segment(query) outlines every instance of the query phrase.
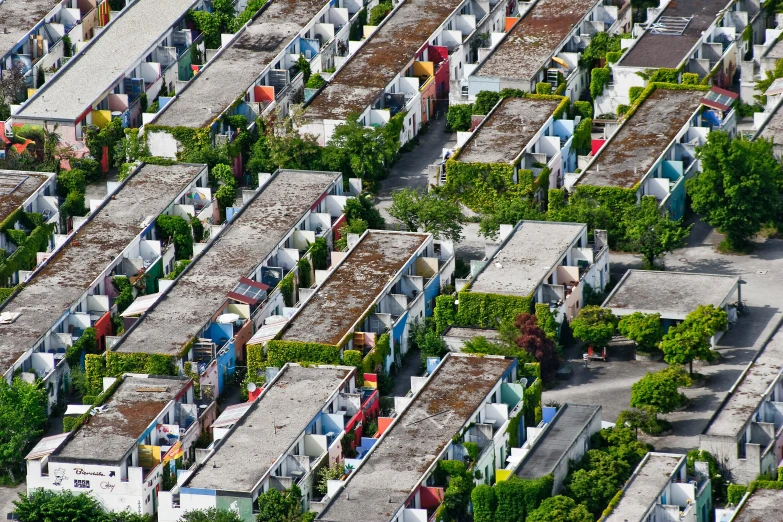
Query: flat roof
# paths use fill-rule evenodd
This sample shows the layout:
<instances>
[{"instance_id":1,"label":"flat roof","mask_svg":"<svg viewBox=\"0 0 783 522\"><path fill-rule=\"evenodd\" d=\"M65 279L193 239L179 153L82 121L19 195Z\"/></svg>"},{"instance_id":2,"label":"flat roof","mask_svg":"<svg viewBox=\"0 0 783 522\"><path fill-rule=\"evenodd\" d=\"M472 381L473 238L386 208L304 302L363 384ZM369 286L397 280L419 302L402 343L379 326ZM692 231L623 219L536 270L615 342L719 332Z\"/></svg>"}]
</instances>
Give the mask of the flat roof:
<instances>
[{"instance_id":1,"label":"flat roof","mask_svg":"<svg viewBox=\"0 0 783 522\"><path fill-rule=\"evenodd\" d=\"M733 391L714 415L703 433L708 436L715 436L736 437L742 432L763 399L765 393L771 385L779 379L783 365L783 333L778 329L746 371L744 375L734 387Z\"/></svg>"},{"instance_id":2,"label":"flat roof","mask_svg":"<svg viewBox=\"0 0 783 522\"><path fill-rule=\"evenodd\" d=\"M546 276L586 228L586 224L533 221L521 221L497 252L490 258L471 284L470 290L477 293L514 295L526 297L531 295Z\"/></svg>"},{"instance_id":3,"label":"flat roof","mask_svg":"<svg viewBox=\"0 0 783 522\"><path fill-rule=\"evenodd\" d=\"M524 457L514 474L521 478L538 478L552 473L558 462L567 455L570 448L577 440L581 432L588 426L595 415L600 415L601 405L587 405L567 403L560 407L555 417L543 433L538 437L530 450Z\"/></svg>"},{"instance_id":4,"label":"flat roof","mask_svg":"<svg viewBox=\"0 0 783 522\"><path fill-rule=\"evenodd\" d=\"M182 394L191 383L191 379L187 377L152 376L146 377L126 376L111 396L104 404L104 411L90 417L88 421L73 433L72 437L52 455L51 460L65 462L72 460L86 460L112 463L119 462L136 444L138 440L148 427L162 412L168 404Z\"/></svg>"},{"instance_id":5,"label":"flat roof","mask_svg":"<svg viewBox=\"0 0 783 522\"><path fill-rule=\"evenodd\" d=\"M635 473L626 484L621 498L604 522L643 522L643 518L661 494L664 489L685 459L685 455L650 452L639 465Z\"/></svg>"},{"instance_id":6,"label":"flat roof","mask_svg":"<svg viewBox=\"0 0 783 522\"><path fill-rule=\"evenodd\" d=\"M0 34L0 57L12 51L31 30L50 12L62 2L62 0L8 0L0 4L0 26L3 30Z\"/></svg>"},{"instance_id":7,"label":"flat roof","mask_svg":"<svg viewBox=\"0 0 783 522\"><path fill-rule=\"evenodd\" d=\"M780 506L781 500L781 494L780 490L766 489L757 488L747 499L732 519L732 522L783 522L783 511Z\"/></svg>"},{"instance_id":8,"label":"flat roof","mask_svg":"<svg viewBox=\"0 0 783 522\"><path fill-rule=\"evenodd\" d=\"M473 74L480 77L491 77L513 79L531 80L545 64L561 43L599 0L540 0L532 6L514 26Z\"/></svg>"},{"instance_id":9,"label":"flat roof","mask_svg":"<svg viewBox=\"0 0 783 522\"><path fill-rule=\"evenodd\" d=\"M783 99L776 106L773 112L765 122L755 137L756 138L761 137L773 141L774 144L779 145L783 145L783 110L781 110L781 106L783 106Z\"/></svg>"},{"instance_id":10,"label":"flat roof","mask_svg":"<svg viewBox=\"0 0 783 522\"><path fill-rule=\"evenodd\" d=\"M500 332L495 329L469 328L457 327L450 326L444 331L443 336L445 338L464 339L465 341L469 341L477 337L484 337L487 341L500 340Z\"/></svg>"},{"instance_id":11,"label":"flat roof","mask_svg":"<svg viewBox=\"0 0 783 522\"><path fill-rule=\"evenodd\" d=\"M198 332L223 303L228 295L239 283L240 278L248 276L278 245L305 214L338 179L340 173L285 170L278 173L231 223L224 233L219 236L198 259L192 262L168 292L141 318L139 322L114 349L120 352L176 355Z\"/></svg>"},{"instance_id":12,"label":"flat roof","mask_svg":"<svg viewBox=\"0 0 783 522\"><path fill-rule=\"evenodd\" d=\"M327 0L275 0L267 3L255 20L230 44L202 68L192 81L164 108L153 123L164 126L181 126L195 128L207 126L241 96L245 93L263 71L280 52L284 50L319 11L327 4Z\"/></svg>"},{"instance_id":13,"label":"flat roof","mask_svg":"<svg viewBox=\"0 0 783 522\"><path fill-rule=\"evenodd\" d=\"M281 340L291 341L312 342L335 345L342 339L375 301L384 288L391 280L409 261L431 235L427 234L374 230L370 230L351 250L346 257L333 271L328 278L283 329Z\"/></svg>"},{"instance_id":14,"label":"flat roof","mask_svg":"<svg viewBox=\"0 0 783 522\"><path fill-rule=\"evenodd\" d=\"M462 162L489 163L512 163L553 114L560 102L556 100L545 100L529 98L505 98L472 135L462 148L456 159Z\"/></svg>"},{"instance_id":15,"label":"flat roof","mask_svg":"<svg viewBox=\"0 0 783 522\"><path fill-rule=\"evenodd\" d=\"M26 200L54 175L40 172L12 171L0 170L0 221L4 220L16 210L23 205ZM1 11L4 4L0 4L0 11Z\"/></svg>"},{"instance_id":16,"label":"flat roof","mask_svg":"<svg viewBox=\"0 0 783 522\"><path fill-rule=\"evenodd\" d=\"M253 404L248 412L222 441L215 452L205 461L183 485L183 487L226 491L251 492L256 484L262 479L272 465L296 440L309 424L324 407L327 400L340 389L343 381L350 373L353 368L339 367L314 367L306 368L296 365L289 365Z\"/></svg>"},{"instance_id":17,"label":"flat roof","mask_svg":"<svg viewBox=\"0 0 783 522\"><path fill-rule=\"evenodd\" d=\"M372 451L349 477L345 486L316 519L339 522L354 520L366 522L387 522L398 511L438 456L481 405L496 384L514 364L514 360L493 356L472 356L464 354L448 354L437 369L377 443Z\"/></svg>"},{"instance_id":18,"label":"flat roof","mask_svg":"<svg viewBox=\"0 0 783 522\"><path fill-rule=\"evenodd\" d=\"M636 43L623 57L617 65L633 67L668 68L677 68L700 39L703 31L707 30L723 9L733 2L728 0L677 0L669 3L656 21L657 24L666 23L666 17L673 18L687 18L692 17L681 34L656 34L649 30L644 33ZM667 24L672 27L671 23Z\"/></svg>"},{"instance_id":19,"label":"flat roof","mask_svg":"<svg viewBox=\"0 0 783 522\"><path fill-rule=\"evenodd\" d=\"M693 312L699 305L721 307L737 288L739 278L735 276L664 271L628 270L601 306L606 308L623 310L628 312L659 313L663 316L672 315L686 315Z\"/></svg>"},{"instance_id":20,"label":"flat roof","mask_svg":"<svg viewBox=\"0 0 783 522\"><path fill-rule=\"evenodd\" d=\"M62 69L56 77L44 85L20 110L16 116L20 118L42 118L75 122L82 115L138 61L144 61L145 55L171 27L181 19L197 0L137 0L131 4Z\"/></svg>"},{"instance_id":21,"label":"flat roof","mask_svg":"<svg viewBox=\"0 0 783 522\"><path fill-rule=\"evenodd\" d=\"M699 106L704 95L704 91L670 90L659 88L652 92L604 145L576 183L591 186L607 186L631 189L642 180L652 166L680 131L689 121Z\"/></svg>"},{"instance_id":22,"label":"flat roof","mask_svg":"<svg viewBox=\"0 0 783 522\"><path fill-rule=\"evenodd\" d=\"M305 120L344 120L352 113L360 114L380 96L383 90L402 70L413 59L416 52L428 43L429 39L451 13L455 11L466 0L406 0L388 17L353 56L340 68L321 92L311 100L305 111Z\"/></svg>"},{"instance_id":23,"label":"flat roof","mask_svg":"<svg viewBox=\"0 0 783 522\"><path fill-rule=\"evenodd\" d=\"M21 292L7 301L2 308L2 312L13 312L21 314L12 324L0 325L0 368L4 372L51 328L57 319L82 296L89 286L144 228L141 223L151 216L158 217L206 166L178 164L169 166L146 165L126 181L124 186L115 192L105 206L95 213L23 288Z\"/></svg>"}]
</instances>

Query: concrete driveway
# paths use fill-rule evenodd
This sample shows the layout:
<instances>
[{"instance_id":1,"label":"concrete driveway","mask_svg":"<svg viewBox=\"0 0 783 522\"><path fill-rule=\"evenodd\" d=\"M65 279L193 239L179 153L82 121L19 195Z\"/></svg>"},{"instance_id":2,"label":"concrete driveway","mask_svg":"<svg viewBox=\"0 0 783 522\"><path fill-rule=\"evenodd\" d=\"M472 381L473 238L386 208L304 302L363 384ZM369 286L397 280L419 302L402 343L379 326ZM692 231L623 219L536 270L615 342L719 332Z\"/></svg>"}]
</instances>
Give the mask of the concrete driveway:
<instances>
[{"instance_id":1,"label":"concrete driveway","mask_svg":"<svg viewBox=\"0 0 783 522\"><path fill-rule=\"evenodd\" d=\"M686 410L663 416L673 423L673 433L668 436L647 439L657 450L683 452L698 446L698 437L712 415L743 370L780 324L783 314L783 266L783 240L759 240L753 253L745 256L720 254L714 248L723 238L704 223L694 219L694 227L686 247L665 257L666 270L739 276L746 283L742 285L742 297L751 312L748 317L741 317L735 328L722 337L718 349L722 357L719 363L712 365L693 364L695 369L708 376L706 386L682 391L693 401ZM544 392L543 401L600 403L603 407L603 420L615 422L618 413L629 406L631 385L648 371L654 371L666 366L662 363L647 363L611 358L609 363L591 362L588 369L582 368L581 351L565 354L574 367L574 373L570 380ZM641 266L640 256L612 252L610 259L614 277L621 276L627 269Z\"/></svg>"},{"instance_id":2,"label":"concrete driveway","mask_svg":"<svg viewBox=\"0 0 783 522\"><path fill-rule=\"evenodd\" d=\"M26 492L26 484L23 483L14 488L4 487L0 487L0 519L5 520L7 519L7 514L12 513L15 508L13 501L19 499L18 494Z\"/></svg>"}]
</instances>

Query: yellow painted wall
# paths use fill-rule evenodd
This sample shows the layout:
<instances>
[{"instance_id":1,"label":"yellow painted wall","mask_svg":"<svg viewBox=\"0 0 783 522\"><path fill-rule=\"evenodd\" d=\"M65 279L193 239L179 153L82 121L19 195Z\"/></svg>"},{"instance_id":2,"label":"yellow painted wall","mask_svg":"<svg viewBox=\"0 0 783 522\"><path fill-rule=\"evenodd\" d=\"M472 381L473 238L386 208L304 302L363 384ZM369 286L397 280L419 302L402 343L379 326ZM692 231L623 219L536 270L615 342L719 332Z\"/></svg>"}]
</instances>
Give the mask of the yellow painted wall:
<instances>
[{"instance_id":1,"label":"yellow painted wall","mask_svg":"<svg viewBox=\"0 0 783 522\"><path fill-rule=\"evenodd\" d=\"M428 77L434 75L434 63L430 61L418 61L413 63L413 75L418 77L422 76L426 76Z\"/></svg>"},{"instance_id":2,"label":"yellow painted wall","mask_svg":"<svg viewBox=\"0 0 783 522\"><path fill-rule=\"evenodd\" d=\"M92 114L92 124L98 127L98 128L102 128L106 125L111 121L111 111L107 110L93 110L91 114Z\"/></svg>"}]
</instances>

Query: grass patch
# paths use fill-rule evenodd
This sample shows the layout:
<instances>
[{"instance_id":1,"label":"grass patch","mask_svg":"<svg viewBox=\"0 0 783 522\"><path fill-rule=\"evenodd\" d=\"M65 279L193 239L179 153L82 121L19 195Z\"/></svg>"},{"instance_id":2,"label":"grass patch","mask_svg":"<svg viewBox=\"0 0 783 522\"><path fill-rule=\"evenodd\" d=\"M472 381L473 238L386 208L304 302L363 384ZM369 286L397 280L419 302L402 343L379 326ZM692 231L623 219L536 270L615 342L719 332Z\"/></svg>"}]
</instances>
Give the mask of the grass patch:
<instances>
[{"instance_id":1,"label":"grass patch","mask_svg":"<svg viewBox=\"0 0 783 522\"><path fill-rule=\"evenodd\" d=\"M722 254L729 255L747 255L752 253L755 249L755 245L751 243L746 244L739 247L733 248L725 239L717 245L717 251Z\"/></svg>"}]
</instances>

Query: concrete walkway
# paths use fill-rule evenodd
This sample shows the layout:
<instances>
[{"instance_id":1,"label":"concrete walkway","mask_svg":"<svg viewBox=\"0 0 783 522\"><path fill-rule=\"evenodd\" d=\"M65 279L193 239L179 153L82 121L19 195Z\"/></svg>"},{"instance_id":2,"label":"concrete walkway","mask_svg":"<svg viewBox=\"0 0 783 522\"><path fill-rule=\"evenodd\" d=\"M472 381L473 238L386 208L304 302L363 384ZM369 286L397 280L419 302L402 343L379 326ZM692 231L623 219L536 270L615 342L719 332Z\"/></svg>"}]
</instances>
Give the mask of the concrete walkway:
<instances>
[{"instance_id":1,"label":"concrete walkway","mask_svg":"<svg viewBox=\"0 0 783 522\"><path fill-rule=\"evenodd\" d=\"M421 361L420 351L417 349L411 349L402 360L402 366L400 370L396 375L394 385L389 396L393 397L398 396L405 396L411 388L411 377L420 375Z\"/></svg>"}]
</instances>

